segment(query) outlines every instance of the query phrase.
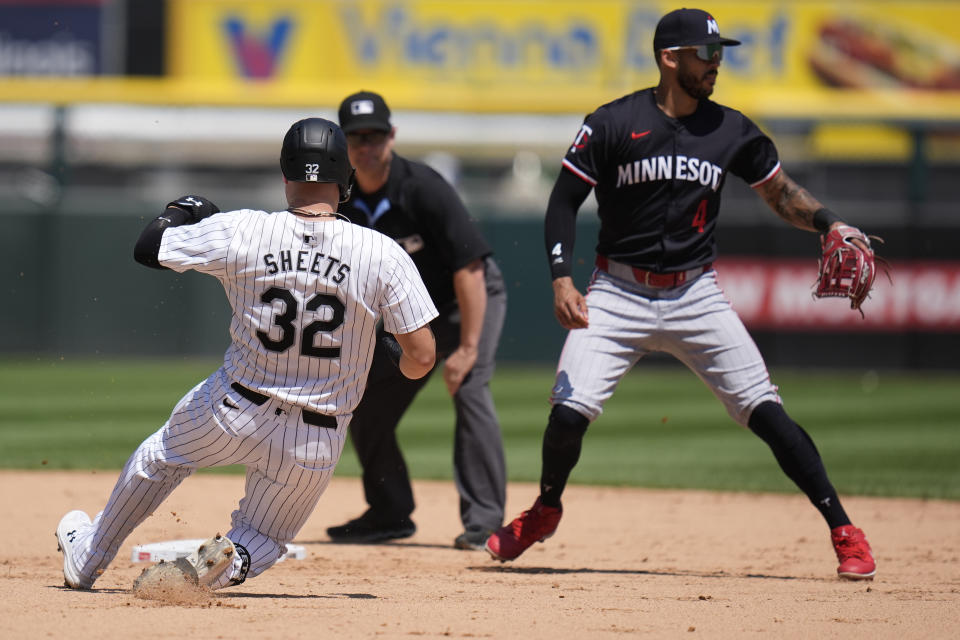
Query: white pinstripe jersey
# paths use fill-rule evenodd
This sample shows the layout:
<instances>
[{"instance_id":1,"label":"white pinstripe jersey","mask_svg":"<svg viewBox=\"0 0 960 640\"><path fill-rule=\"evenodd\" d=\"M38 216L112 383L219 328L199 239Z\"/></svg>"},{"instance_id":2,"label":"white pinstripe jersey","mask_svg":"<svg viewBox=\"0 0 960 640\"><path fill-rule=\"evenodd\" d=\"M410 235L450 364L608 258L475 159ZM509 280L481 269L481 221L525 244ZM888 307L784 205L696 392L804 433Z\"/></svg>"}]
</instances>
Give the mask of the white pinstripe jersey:
<instances>
[{"instance_id":1,"label":"white pinstripe jersey","mask_svg":"<svg viewBox=\"0 0 960 640\"><path fill-rule=\"evenodd\" d=\"M179 272L192 269L220 279L233 311L230 329L232 342L225 354L224 367L228 374L242 385L286 402L330 415L352 412L363 392L376 340L376 323L382 315L385 330L394 333L408 333L428 324L438 313L411 258L396 242L381 233L326 216L312 221L284 211L271 213L246 209L216 214L194 224L170 228L164 231L158 257L160 264Z\"/></svg>"}]
</instances>

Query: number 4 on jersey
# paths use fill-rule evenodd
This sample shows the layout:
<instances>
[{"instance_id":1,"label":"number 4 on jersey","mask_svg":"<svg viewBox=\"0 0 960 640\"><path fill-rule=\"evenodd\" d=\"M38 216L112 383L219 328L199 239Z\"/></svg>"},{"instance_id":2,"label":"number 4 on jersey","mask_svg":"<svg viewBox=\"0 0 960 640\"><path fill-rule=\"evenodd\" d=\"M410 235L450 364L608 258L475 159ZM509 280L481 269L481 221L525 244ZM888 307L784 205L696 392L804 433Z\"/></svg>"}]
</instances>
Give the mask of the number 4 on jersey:
<instances>
[{"instance_id":1,"label":"number 4 on jersey","mask_svg":"<svg viewBox=\"0 0 960 640\"><path fill-rule=\"evenodd\" d=\"M698 233L704 233L704 226L707 220L707 199L702 199L698 206L692 222L692 227L696 227L698 229Z\"/></svg>"}]
</instances>

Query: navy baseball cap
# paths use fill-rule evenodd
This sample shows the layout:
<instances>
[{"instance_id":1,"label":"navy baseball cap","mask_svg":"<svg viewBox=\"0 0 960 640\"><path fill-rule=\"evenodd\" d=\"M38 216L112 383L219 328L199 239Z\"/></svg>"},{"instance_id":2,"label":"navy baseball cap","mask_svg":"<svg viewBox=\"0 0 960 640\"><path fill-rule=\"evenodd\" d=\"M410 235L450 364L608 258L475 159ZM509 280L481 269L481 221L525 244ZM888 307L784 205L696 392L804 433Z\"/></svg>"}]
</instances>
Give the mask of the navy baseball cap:
<instances>
[{"instance_id":1,"label":"navy baseball cap","mask_svg":"<svg viewBox=\"0 0 960 640\"><path fill-rule=\"evenodd\" d=\"M703 10L683 8L672 11L663 16L658 23L655 31L653 47L655 52L666 48L716 44L731 46L741 45L740 41L720 36L719 29L717 22L712 16Z\"/></svg>"},{"instance_id":2,"label":"navy baseball cap","mask_svg":"<svg viewBox=\"0 0 960 640\"><path fill-rule=\"evenodd\" d=\"M360 91L345 98L339 108L338 116L340 126L344 133L365 129L388 132L392 130L390 119L391 112L383 98L377 93L366 91Z\"/></svg>"}]
</instances>

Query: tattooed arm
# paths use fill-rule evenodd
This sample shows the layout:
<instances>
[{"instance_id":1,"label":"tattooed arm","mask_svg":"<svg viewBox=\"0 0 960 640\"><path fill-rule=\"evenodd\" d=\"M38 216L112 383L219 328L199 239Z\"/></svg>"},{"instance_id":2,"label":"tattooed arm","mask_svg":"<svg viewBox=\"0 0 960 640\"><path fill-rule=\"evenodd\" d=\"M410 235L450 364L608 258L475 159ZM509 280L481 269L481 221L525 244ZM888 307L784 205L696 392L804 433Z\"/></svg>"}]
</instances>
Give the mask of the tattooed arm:
<instances>
[{"instance_id":1,"label":"tattooed arm","mask_svg":"<svg viewBox=\"0 0 960 640\"><path fill-rule=\"evenodd\" d=\"M773 211L793 226L810 231L818 231L814 223L814 216L819 210L824 209L823 205L808 192L794 181L781 169L773 178L755 188L759 195L763 198ZM833 220L829 220L828 227L839 222L835 215Z\"/></svg>"},{"instance_id":2,"label":"tattooed arm","mask_svg":"<svg viewBox=\"0 0 960 640\"><path fill-rule=\"evenodd\" d=\"M840 217L824 206L807 191L795 182L781 169L773 178L755 189L773 210L782 218L794 226L805 230L825 233L837 227L849 225ZM870 250L870 246L854 236L852 242L865 251Z\"/></svg>"}]
</instances>

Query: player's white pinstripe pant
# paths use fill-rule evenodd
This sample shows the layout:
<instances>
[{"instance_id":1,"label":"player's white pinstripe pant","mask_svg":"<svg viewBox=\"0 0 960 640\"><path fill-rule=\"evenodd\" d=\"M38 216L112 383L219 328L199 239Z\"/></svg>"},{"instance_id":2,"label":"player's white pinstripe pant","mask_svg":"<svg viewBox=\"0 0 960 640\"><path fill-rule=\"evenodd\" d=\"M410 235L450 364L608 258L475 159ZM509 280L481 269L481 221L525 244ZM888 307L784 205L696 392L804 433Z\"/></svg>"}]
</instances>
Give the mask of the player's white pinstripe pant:
<instances>
[{"instance_id":1,"label":"player's white pinstripe pant","mask_svg":"<svg viewBox=\"0 0 960 640\"><path fill-rule=\"evenodd\" d=\"M337 430L303 424L299 409L272 399L258 406L234 392L222 368L184 395L163 427L145 440L128 460L104 510L96 516L92 530L81 532L80 575L94 577L112 561L126 537L188 476L199 468L238 464L247 465L246 492L232 516L232 527L227 535L235 543L243 546L250 554L249 578L257 575L275 563L308 518L328 484L342 452L349 414L337 417ZM215 587L227 586L233 573L229 571Z\"/></svg>"},{"instance_id":2,"label":"player's white pinstripe pant","mask_svg":"<svg viewBox=\"0 0 960 640\"><path fill-rule=\"evenodd\" d=\"M758 348L719 287L715 271L710 271L679 287L655 288L618 278L597 269L588 290L589 328L569 331L560 359L550 402L571 407L592 421L596 419L622 377L647 353L657 351L672 354L697 374L723 403L730 416L745 427L753 409L765 401L781 402Z\"/></svg>"}]
</instances>

